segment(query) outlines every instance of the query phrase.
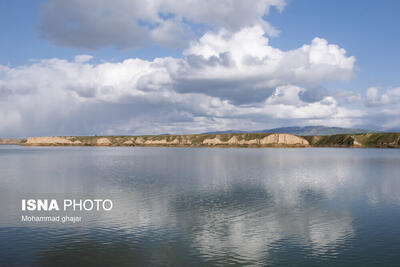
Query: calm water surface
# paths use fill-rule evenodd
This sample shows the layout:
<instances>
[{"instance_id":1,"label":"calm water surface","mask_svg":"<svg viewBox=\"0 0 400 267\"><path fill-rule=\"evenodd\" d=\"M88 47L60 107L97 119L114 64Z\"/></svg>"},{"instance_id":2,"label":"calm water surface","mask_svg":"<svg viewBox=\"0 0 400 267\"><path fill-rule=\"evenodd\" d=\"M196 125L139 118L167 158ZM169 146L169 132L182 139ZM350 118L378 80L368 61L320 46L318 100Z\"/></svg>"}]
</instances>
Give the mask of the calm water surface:
<instances>
[{"instance_id":1,"label":"calm water surface","mask_svg":"<svg viewBox=\"0 0 400 267\"><path fill-rule=\"evenodd\" d=\"M170 148L32 147L0 146L0 266L237 266L400 266L400 150L312 148L308 149ZM83 222L74 224L21 222L21 198L109 198L115 203L111 212L87 212L82 214Z\"/></svg>"}]
</instances>

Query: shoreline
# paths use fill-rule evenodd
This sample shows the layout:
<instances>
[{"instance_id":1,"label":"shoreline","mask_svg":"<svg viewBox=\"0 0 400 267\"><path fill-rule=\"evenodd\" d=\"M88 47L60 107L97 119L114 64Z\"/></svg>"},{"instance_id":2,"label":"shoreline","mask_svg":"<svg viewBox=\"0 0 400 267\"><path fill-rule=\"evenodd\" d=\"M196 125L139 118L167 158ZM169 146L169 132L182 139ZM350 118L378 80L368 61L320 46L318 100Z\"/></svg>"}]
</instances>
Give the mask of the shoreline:
<instances>
[{"instance_id":1,"label":"shoreline","mask_svg":"<svg viewBox=\"0 0 400 267\"><path fill-rule=\"evenodd\" d=\"M179 135L145 135L139 136L58 136L36 137L30 137L26 139L20 139L20 142L15 144L25 146L109 146L114 147L119 146L134 147L132 146L145 147L216 147L227 148L231 147L254 148L286 148L309 147L366 148L400 148L400 133L378 133L356 134L342 134L322 136L297 136L292 134L280 133L230 133L228 134L201 134Z\"/></svg>"}]
</instances>

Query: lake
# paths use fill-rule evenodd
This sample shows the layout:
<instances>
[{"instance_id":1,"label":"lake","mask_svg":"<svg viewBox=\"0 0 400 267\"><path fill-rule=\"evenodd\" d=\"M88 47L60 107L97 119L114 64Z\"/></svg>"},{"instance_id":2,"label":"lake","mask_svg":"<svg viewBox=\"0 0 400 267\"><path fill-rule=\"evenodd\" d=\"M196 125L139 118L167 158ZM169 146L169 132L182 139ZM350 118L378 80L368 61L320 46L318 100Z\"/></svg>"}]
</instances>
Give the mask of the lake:
<instances>
[{"instance_id":1,"label":"lake","mask_svg":"<svg viewBox=\"0 0 400 267\"><path fill-rule=\"evenodd\" d=\"M259 149L247 148L166 148L144 147L25 147L0 145L0 266L278 266L398 266L400 262L400 149L295 148L290 149L276 148ZM21 211L21 199L111 199L114 207L109 211L85 211L73 213L82 217L82 222L72 223L42 222L21 222L21 215L31 213ZM46 214L58 214L54 211L42 212Z\"/></svg>"}]
</instances>

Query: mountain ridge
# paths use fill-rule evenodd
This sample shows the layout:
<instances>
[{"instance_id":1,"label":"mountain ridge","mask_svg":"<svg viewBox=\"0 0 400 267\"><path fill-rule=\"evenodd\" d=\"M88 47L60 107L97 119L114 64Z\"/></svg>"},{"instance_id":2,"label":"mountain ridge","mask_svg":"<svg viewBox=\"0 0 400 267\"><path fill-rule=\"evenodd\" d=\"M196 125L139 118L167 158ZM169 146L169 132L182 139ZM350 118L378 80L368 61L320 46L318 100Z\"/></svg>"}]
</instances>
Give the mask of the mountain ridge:
<instances>
[{"instance_id":1,"label":"mountain ridge","mask_svg":"<svg viewBox=\"0 0 400 267\"><path fill-rule=\"evenodd\" d=\"M285 133L297 135L302 136L320 135L322 136L326 135L345 134L368 133L376 133L379 131L370 131L362 129L352 128L330 127L319 125L317 126L294 126L284 127L269 129L250 131L231 130L221 131L206 132L201 134L217 134L240 133Z\"/></svg>"}]
</instances>

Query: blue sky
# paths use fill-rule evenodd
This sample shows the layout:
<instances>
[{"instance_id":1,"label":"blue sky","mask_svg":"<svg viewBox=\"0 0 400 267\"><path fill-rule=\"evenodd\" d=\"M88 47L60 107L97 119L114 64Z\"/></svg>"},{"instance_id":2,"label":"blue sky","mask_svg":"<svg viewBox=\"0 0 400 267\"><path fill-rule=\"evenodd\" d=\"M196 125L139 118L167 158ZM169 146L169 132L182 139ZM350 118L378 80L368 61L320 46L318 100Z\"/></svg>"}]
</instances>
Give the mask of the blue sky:
<instances>
[{"instance_id":1,"label":"blue sky","mask_svg":"<svg viewBox=\"0 0 400 267\"><path fill-rule=\"evenodd\" d=\"M15 66L27 64L32 59L54 58L52 57L71 59L78 54L90 54L100 61L116 61L128 58L137 57L145 59L152 59L156 57L173 56L181 56L181 49L170 49L159 46L152 46L140 47L136 49L131 49L119 50L112 46L96 50L81 48L73 48L65 46L57 46L45 39L37 28L38 28L40 17L40 7L47 1L42 0L34 1L27 0L15 1L7 1L0 2L0 30L3 36L3 40L0 44L0 49L8 53L0 53L0 64Z\"/></svg>"},{"instance_id":2,"label":"blue sky","mask_svg":"<svg viewBox=\"0 0 400 267\"><path fill-rule=\"evenodd\" d=\"M293 125L325 125L382 129L399 129L400 122L395 113L399 108L396 101L400 98L400 79L396 72L400 69L400 37L398 33L400 2L392 0L377 1L255 0L247 5L236 1L222 0L216 7L210 0L197 7L195 2L186 5L172 1L133 1L129 4L119 0L112 5L103 1L84 0L80 1L25 1L1 1L0 6L0 31L2 35L0 61L0 102L6 103L0 110L0 117L9 118L10 125L4 124L0 131L0 135L93 134L179 132L218 130L245 128L254 129ZM50 96L40 111L31 110L44 95ZM87 125L99 111L107 115L105 120ZM246 61L255 57L262 61L260 70ZM39 127L29 125L28 121L38 121ZM240 50L240 45L249 46L250 51ZM86 118L86 122L77 122L76 116ZM80 54L92 56L77 58ZM40 123L46 117L48 124ZM57 74L58 80L52 80Z\"/></svg>"},{"instance_id":3,"label":"blue sky","mask_svg":"<svg viewBox=\"0 0 400 267\"><path fill-rule=\"evenodd\" d=\"M400 46L400 36L397 29L400 24L400 17L397 13L400 9L400 2L395 0L371 1L353 0L349 1L343 0L334 0L322 1L314 0L300 1L292 0L282 13L274 12L267 18L282 31L280 36L271 40L272 44L283 49L292 49L305 43L316 36L322 37L346 49L349 54L356 57L358 69L356 79L350 81L346 87L354 86L354 89L363 89L372 85L387 86L392 86L400 83L400 78L397 74L400 67L400 54L397 50Z\"/></svg>"},{"instance_id":4,"label":"blue sky","mask_svg":"<svg viewBox=\"0 0 400 267\"><path fill-rule=\"evenodd\" d=\"M274 8L266 18L280 30L280 35L270 39L271 44L283 50L288 50L296 48L318 36L326 39L345 48L348 53L355 56L357 60L357 72L356 78L342 85L347 88L362 89L371 85L390 86L400 83L400 77L397 70L400 69L400 54L397 50L400 46L400 36L397 29L400 24L400 17L397 13L400 9L400 2L395 0L372 0L367 2L362 0L329 0L325 1L315 0L290 0L282 13ZM99 60L116 61L134 57L146 59L169 56L181 57L181 49L169 49L164 47L152 45L135 49L120 50L110 47L94 50L57 46L42 37L38 30L40 6L46 1L42 0L38 1L23 0L21 1L1 1L0 6L0 28L3 40L0 44L1 50L6 52L0 54L0 64L16 66L28 64L30 59L39 59L57 57L72 59L76 54L89 53Z\"/></svg>"}]
</instances>

